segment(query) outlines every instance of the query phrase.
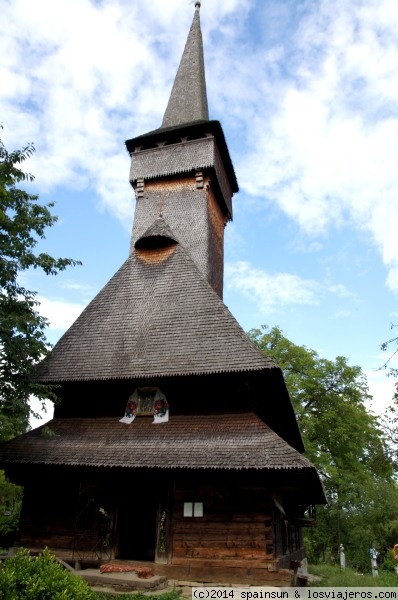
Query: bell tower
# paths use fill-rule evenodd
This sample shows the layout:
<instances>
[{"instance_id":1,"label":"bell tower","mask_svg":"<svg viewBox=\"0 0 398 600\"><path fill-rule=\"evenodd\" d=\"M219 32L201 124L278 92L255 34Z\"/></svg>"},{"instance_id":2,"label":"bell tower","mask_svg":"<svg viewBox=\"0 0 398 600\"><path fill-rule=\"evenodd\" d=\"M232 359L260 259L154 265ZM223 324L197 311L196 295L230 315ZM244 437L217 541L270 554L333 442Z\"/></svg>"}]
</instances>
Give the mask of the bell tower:
<instances>
[{"instance_id":1,"label":"bell tower","mask_svg":"<svg viewBox=\"0 0 398 600\"><path fill-rule=\"evenodd\" d=\"M221 125L218 121L209 120L202 36L200 22L200 2L196 0L194 17L161 126L153 131L127 141L126 145L131 157L130 181L135 193L136 203L130 253L136 242L158 217L162 217L180 243L185 247L206 279L221 298L223 293L224 229L228 221L232 219L232 197L239 189Z\"/></svg>"}]
</instances>

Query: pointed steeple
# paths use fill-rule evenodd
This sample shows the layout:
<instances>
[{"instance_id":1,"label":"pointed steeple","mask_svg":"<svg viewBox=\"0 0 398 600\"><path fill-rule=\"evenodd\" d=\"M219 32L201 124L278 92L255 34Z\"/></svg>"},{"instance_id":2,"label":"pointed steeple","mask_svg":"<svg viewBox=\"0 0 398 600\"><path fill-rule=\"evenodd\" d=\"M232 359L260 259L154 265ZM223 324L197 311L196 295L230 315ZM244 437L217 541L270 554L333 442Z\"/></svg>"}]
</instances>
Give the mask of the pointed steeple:
<instances>
[{"instance_id":1,"label":"pointed steeple","mask_svg":"<svg viewBox=\"0 0 398 600\"><path fill-rule=\"evenodd\" d=\"M135 191L136 201L134 221L130 249L130 254L157 245L178 243L186 249L203 275L221 298L223 287L224 235L225 226L232 217L232 195L238 191L238 184L221 125L218 121L209 120L205 75L203 45L200 23L200 1L196 0L193 20L162 124L160 128L126 141L126 145L131 157L130 181ZM169 226L173 234L148 233L160 213L164 216L164 225Z\"/></svg>"},{"instance_id":2,"label":"pointed steeple","mask_svg":"<svg viewBox=\"0 0 398 600\"><path fill-rule=\"evenodd\" d=\"M196 0L195 5L195 12L192 24L171 93L162 124L162 128L179 126L199 121L208 121L209 117L206 86L204 60L203 45L199 14L201 2Z\"/></svg>"}]
</instances>

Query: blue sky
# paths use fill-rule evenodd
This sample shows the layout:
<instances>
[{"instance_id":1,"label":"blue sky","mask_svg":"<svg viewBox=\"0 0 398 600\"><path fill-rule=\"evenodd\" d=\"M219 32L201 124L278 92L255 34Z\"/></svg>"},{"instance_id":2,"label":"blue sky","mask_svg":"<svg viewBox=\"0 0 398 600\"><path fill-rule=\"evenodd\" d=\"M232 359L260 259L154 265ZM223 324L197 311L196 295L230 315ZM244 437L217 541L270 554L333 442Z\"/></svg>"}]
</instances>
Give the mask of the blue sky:
<instances>
[{"instance_id":1,"label":"blue sky","mask_svg":"<svg viewBox=\"0 0 398 600\"><path fill-rule=\"evenodd\" d=\"M380 352L380 343L394 335L389 326L398 319L398 4L393 0L203 0L201 10L210 118L221 120L241 190L234 198L234 219L226 229L224 301L245 330L263 325L278 325L290 340L316 350L323 357L347 356L350 364L360 365L367 375L374 400L371 408L378 414L392 400L393 382L377 369L388 356ZM51 320L47 338L54 343L127 257L134 207L125 140L160 126L194 12L194 3L187 0L34 0L2 0L0 27L0 122L4 123L3 139L10 150L34 141L37 152L26 167L37 177L29 190L40 195L41 202L55 201L59 222L48 233L42 248L54 255L79 258L84 264L50 279L35 271L24 276L26 285L38 291L42 312Z\"/></svg>"}]
</instances>

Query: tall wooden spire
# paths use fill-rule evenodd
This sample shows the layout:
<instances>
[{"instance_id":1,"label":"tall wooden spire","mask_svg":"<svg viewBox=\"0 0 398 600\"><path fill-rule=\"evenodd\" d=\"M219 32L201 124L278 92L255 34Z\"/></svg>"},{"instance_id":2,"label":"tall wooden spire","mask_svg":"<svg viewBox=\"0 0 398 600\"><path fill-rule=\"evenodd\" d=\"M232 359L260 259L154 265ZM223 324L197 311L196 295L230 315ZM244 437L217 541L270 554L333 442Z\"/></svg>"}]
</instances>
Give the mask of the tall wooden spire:
<instances>
[{"instance_id":1,"label":"tall wooden spire","mask_svg":"<svg viewBox=\"0 0 398 600\"><path fill-rule=\"evenodd\" d=\"M203 275L221 298L223 290L224 232L225 224L232 219L232 196L239 188L220 122L209 120L205 75L203 44L200 23L200 1L196 0L194 16L161 127L153 131L126 141L126 145L131 157L130 181L135 191L136 203L130 253L135 252L137 242L161 215L176 240L184 246Z\"/></svg>"},{"instance_id":2,"label":"tall wooden spire","mask_svg":"<svg viewBox=\"0 0 398 600\"><path fill-rule=\"evenodd\" d=\"M205 74L203 46L199 12L200 8L200 1L195 2L195 12L193 20L171 93L167 107L163 118L162 127L172 127L186 124L198 121L207 121L209 118Z\"/></svg>"}]
</instances>

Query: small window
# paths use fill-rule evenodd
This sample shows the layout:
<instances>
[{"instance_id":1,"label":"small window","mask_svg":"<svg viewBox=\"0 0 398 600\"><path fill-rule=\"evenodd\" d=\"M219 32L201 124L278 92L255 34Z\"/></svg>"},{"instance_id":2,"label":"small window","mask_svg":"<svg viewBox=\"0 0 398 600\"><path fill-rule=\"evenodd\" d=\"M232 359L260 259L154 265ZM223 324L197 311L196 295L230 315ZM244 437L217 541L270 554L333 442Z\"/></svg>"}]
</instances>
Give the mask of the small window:
<instances>
[{"instance_id":1,"label":"small window","mask_svg":"<svg viewBox=\"0 0 398 600\"><path fill-rule=\"evenodd\" d=\"M192 517L193 515L193 503L191 502L184 502L184 509L183 513L184 517Z\"/></svg>"},{"instance_id":2,"label":"small window","mask_svg":"<svg viewBox=\"0 0 398 600\"><path fill-rule=\"evenodd\" d=\"M194 503L193 512L193 516L196 517L203 517L203 503L201 502L196 502Z\"/></svg>"},{"instance_id":3,"label":"small window","mask_svg":"<svg viewBox=\"0 0 398 600\"><path fill-rule=\"evenodd\" d=\"M158 388L151 388L136 388L132 395L128 399L124 417L119 421L128 424L132 423L135 420L136 416L153 416L153 423L167 423L169 419L169 406L165 396Z\"/></svg>"},{"instance_id":4,"label":"small window","mask_svg":"<svg viewBox=\"0 0 398 600\"><path fill-rule=\"evenodd\" d=\"M203 517L203 502L184 502L183 515L185 517Z\"/></svg>"},{"instance_id":5,"label":"small window","mask_svg":"<svg viewBox=\"0 0 398 600\"><path fill-rule=\"evenodd\" d=\"M137 415L146 415L148 416L153 414L153 408L154 400L157 389L155 388L138 388L137 393L138 398Z\"/></svg>"}]
</instances>

